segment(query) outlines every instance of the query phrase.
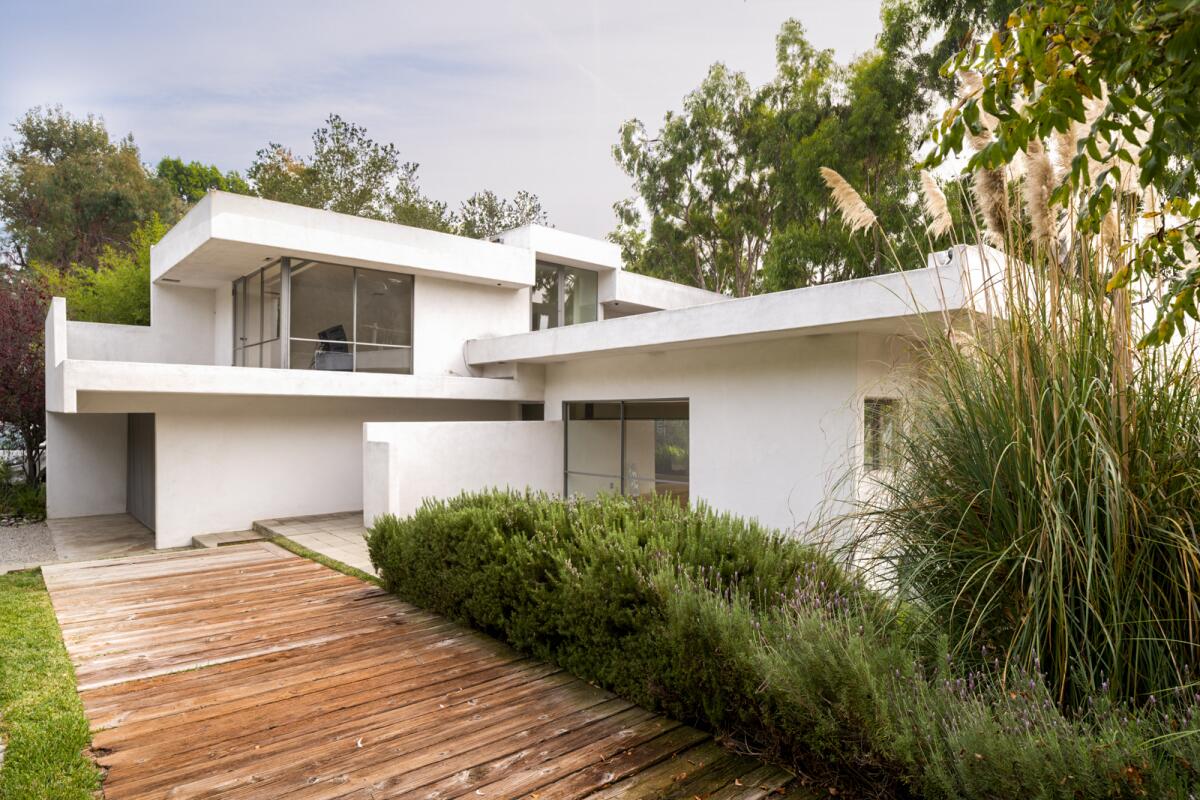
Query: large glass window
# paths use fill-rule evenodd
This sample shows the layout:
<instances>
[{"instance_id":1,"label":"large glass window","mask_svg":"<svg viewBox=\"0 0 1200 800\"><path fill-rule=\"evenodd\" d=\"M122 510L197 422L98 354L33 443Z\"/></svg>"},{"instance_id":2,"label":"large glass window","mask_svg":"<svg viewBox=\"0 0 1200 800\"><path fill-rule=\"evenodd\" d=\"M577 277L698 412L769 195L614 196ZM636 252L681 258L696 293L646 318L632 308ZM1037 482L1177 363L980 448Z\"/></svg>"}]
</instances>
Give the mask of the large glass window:
<instances>
[{"instance_id":1,"label":"large glass window","mask_svg":"<svg viewBox=\"0 0 1200 800\"><path fill-rule=\"evenodd\" d=\"M559 326L559 266L537 262L535 272L535 283L532 289L532 315L531 330L543 330Z\"/></svg>"},{"instance_id":2,"label":"large glass window","mask_svg":"<svg viewBox=\"0 0 1200 800\"><path fill-rule=\"evenodd\" d=\"M279 366L279 321L281 294L280 263L275 263L235 281L233 288L234 346L233 363L238 366L269 367Z\"/></svg>"},{"instance_id":3,"label":"large glass window","mask_svg":"<svg viewBox=\"0 0 1200 800\"><path fill-rule=\"evenodd\" d=\"M687 400L649 400L645 401L569 402L564 407L566 446L564 490L567 495L593 496L602 493L623 494L634 497L668 493L686 504L689 497L689 409Z\"/></svg>"},{"instance_id":4,"label":"large glass window","mask_svg":"<svg viewBox=\"0 0 1200 800\"><path fill-rule=\"evenodd\" d=\"M284 259L234 283L234 365L341 371L412 373L413 276L309 261Z\"/></svg>"},{"instance_id":5,"label":"large glass window","mask_svg":"<svg viewBox=\"0 0 1200 800\"><path fill-rule=\"evenodd\" d=\"M340 371L353 371L352 333L354 325L354 268L313 262L299 262L291 265L290 356L289 366L294 369L310 369Z\"/></svg>"},{"instance_id":6,"label":"large glass window","mask_svg":"<svg viewBox=\"0 0 1200 800\"><path fill-rule=\"evenodd\" d=\"M262 273L262 309L263 341L261 352L261 367L278 368L282 366L280 334L282 309L282 264L276 263L265 268Z\"/></svg>"},{"instance_id":7,"label":"large glass window","mask_svg":"<svg viewBox=\"0 0 1200 800\"><path fill-rule=\"evenodd\" d=\"M537 262L532 296L531 330L543 330L560 326L596 321L598 317L598 274L593 271L542 262Z\"/></svg>"}]
</instances>

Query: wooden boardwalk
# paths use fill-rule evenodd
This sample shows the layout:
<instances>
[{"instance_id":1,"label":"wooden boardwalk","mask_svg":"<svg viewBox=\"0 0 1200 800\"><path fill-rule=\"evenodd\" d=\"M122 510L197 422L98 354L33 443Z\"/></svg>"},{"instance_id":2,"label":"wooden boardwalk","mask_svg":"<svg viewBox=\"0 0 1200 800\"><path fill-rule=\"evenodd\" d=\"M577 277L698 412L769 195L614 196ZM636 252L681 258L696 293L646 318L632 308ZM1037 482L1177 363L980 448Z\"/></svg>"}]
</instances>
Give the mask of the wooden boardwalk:
<instances>
[{"instance_id":1,"label":"wooden boardwalk","mask_svg":"<svg viewBox=\"0 0 1200 800\"><path fill-rule=\"evenodd\" d=\"M726 752L696 729L647 712L547 665L523 657L493 640L394 599L377 588L263 543L47 567L44 572L92 728L97 762L108 772L103 789L108 800L143 798L479 798L706 798L736 800L784 795L790 774Z\"/></svg>"}]
</instances>

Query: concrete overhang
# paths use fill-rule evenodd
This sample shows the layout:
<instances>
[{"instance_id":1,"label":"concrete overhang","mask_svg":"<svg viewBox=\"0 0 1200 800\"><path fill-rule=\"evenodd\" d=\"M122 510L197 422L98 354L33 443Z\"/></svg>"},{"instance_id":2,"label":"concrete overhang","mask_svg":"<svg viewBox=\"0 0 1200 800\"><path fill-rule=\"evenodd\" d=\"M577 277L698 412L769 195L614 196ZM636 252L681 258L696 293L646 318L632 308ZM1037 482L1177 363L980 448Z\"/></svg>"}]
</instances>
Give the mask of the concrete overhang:
<instances>
[{"instance_id":1,"label":"concrete overhang","mask_svg":"<svg viewBox=\"0 0 1200 800\"><path fill-rule=\"evenodd\" d=\"M530 224L496 234L494 240L506 245L532 251L539 260L602 272L622 269L622 260L619 246L610 242L535 224Z\"/></svg>"},{"instance_id":2,"label":"concrete overhang","mask_svg":"<svg viewBox=\"0 0 1200 800\"><path fill-rule=\"evenodd\" d=\"M730 300L729 296L636 273L619 270L600 275L598 286L598 300L600 304L619 313L644 313L650 311L698 306Z\"/></svg>"},{"instance_id":3,"label":"concrete overhang","mask_svg":"<svg viewBox=\"0 0 1200 800\"><path fill-rule=\"evenodd\" d=\"M507 363L544 363L631 352L660 351L766 339L849 332L920 334L932 314L940 327L945 321L936 318L968 311L987 313L998 279L996 259L970 257L970 251L983 249L958 248L941 266L689 307L513 335L468 341L465 347L466 362L474 366Z\"/></svg>"},{"instance_id":4,"label":"concrete overhang","mask_svg":"<svg viewBox=\"0 0 1200 800\"><path fill-rule=\"evenodd\" d=\"M534 279L534 254L528 249L235 194L211 191L151 249L151 279L156 282L178 283L190 287L218 288L282 256L516 288L532 286Z\"/></svg>"},{"instance_id":5,"label":"concrete overhang","mask_svg":"<svg viewBox=\"0 0 1200 800\"><path fill-rule=\"evenodd\" d=\"M67 359L59 365L62 371L57 383L62 396L48 400L50 410L73 412L79 409L79 399L99 395L141 396L182 395L216 397L281 397L295 398L473 400L516 402L542 402L544 389L537 381L497 378L350 373L178 364L102 361Z\"/></svg>"}]
</instances>

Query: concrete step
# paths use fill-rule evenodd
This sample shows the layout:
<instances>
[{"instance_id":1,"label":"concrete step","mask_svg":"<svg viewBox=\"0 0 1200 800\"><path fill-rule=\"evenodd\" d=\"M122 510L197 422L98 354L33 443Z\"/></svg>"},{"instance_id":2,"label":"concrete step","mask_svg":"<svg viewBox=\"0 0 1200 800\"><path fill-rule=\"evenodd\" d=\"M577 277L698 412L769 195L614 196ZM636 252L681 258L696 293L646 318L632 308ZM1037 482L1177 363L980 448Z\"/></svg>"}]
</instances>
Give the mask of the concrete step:
<instances>
[{"instance_id":1,"label":"concrete step","mask_svg":"<svg viewBox=\"0 0 1200 800\"><path fill-rule=\"evenodd\" d=\"M230 531L205 534L194 536L192 540L193 547L200 548L214 548L227 545L240 544L264 540L266 538L261 533L251 530L244 531Z\"/></svg>"}]
</instances>

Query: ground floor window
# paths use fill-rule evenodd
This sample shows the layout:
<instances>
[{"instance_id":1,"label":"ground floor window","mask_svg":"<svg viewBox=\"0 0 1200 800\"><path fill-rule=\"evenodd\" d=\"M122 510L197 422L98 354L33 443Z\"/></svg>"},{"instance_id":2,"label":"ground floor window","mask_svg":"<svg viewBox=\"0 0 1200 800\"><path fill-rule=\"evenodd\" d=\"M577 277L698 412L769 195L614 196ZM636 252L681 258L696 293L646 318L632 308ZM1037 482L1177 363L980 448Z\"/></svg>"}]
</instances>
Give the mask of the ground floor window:
<instances>
[{"instance_id":1,"label":"ground floor window","mask_svg":"<svg viewBox=\"0 0 1200 800\"><path fill-rule=\"evenodd\" d=\"M897 432L899 401L893 398L868 397L864 399L864 466L867 472L894 468L896 459L895 442Z\"/></svg>"},{"instance_id":2,"label":"ground floor window","mask_svg":"<svg viewBox=\"0 0 1200 800\"><path fill-rule=\"evenodd\" d=\"M687 399L585 402L569 402L564 405L565 437L564 493L568 495L594 496L603 493L637 496L668 494L685 503L689 500L689 407Z\"/></svg>"}]
</instances>

